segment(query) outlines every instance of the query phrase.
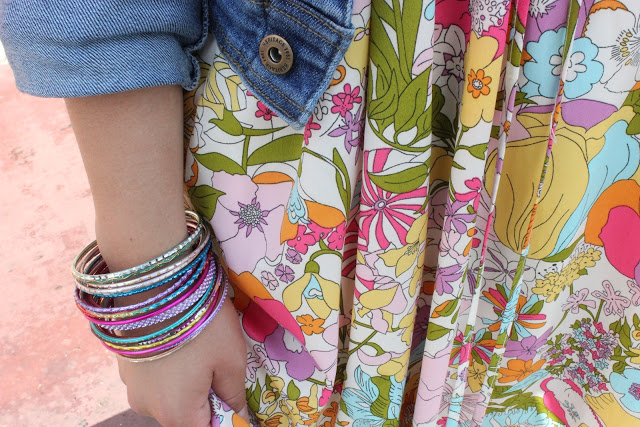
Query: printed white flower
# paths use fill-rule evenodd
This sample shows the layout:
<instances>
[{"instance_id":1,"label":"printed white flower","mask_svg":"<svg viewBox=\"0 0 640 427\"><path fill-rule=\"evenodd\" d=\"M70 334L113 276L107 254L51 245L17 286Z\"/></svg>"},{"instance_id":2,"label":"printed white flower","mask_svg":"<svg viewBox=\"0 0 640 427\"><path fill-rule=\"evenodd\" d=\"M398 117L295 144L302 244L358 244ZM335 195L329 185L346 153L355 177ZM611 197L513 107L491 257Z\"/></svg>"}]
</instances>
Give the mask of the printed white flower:
<instances>
[{"instance_id":1,"label":"printed white flower","mask_svg":"<svg viewBox=\"0 0 640 427\"><path fill-rule=\"evenodd\" d=\"M610 92L625 92L631 89L640 78L640 23L638 19L638 12L640 12L640 1L627 2L626 8L622 7L615 8L603 6L591 13L587 24L585 34L599 49L598 54L595 59L604 65L604 71L601 81ZM609 30L603 31L602 29L620 29L617 31Z\"/></svg>"}]
</instances>

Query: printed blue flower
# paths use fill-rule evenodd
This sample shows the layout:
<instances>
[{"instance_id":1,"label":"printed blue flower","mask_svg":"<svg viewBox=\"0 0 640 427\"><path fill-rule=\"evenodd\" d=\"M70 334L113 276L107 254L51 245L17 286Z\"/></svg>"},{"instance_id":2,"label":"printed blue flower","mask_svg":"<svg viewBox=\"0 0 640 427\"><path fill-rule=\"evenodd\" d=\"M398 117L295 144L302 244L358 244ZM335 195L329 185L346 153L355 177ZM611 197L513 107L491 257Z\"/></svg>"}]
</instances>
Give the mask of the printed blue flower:
<instances>
[{"instance_id":1,"label":"printed blue flower","mask_svg":"<svg viewBox=\"0 0 640 427\"><path fill-rule=\"evenodd\" d=\"M547 31L543 33L538 41L532 41L528 43L526 49L532 59L525 64L523 70L525 75L529 81L522 88L528 97L537 96L542 96L553 99L556 95L563 66L563 54L566 29L562 28L557 31ZM598 53L598 47L588 38L575 39L572 49L566 61L570 61L565 78L564 95L570 99L577 98L589 92L595 83L599 81L604 71L603 65L594 59Z\"/></svg>"},{"instance_id":2,"label":"printed blue flower","mask_svg":"<svg viewBox=\"0 0 640 427\"><path fill-rule=\"evenodd\" d=\"M640 413L640 370L628 368L624 370L622 375L612 372L609 379L612 388L618 393L624 395L619 401L629 410L636 413Z\"/></svg>"}]
</instances>

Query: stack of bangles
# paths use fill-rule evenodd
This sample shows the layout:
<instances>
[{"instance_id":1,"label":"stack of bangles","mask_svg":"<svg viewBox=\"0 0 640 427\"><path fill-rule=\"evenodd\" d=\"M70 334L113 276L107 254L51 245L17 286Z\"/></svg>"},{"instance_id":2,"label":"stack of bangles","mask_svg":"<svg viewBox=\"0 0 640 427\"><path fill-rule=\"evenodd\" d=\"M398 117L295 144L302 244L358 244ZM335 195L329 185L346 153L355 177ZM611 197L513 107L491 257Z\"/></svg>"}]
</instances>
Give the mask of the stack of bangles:
<instances>
[{"instance_id":1,"label":"stack of bangles","mask_svg":"<svg viewBox=\"0 0 640 427\"><path fill-rule=\"evenodd\" d=\"M227 295L228 285L224 272L213 253L211 233L196 212L186 211L187 224L189 235L184 241L157 258L132 268L117 272L110 273L95 241L81 251L74 261L72 271L76 286L74 295L77 306L91 324L92 332L100 339L104 346L121 357L134 361L149 361L163 357L177 350L200 333L219 311ZM167 288L144 301L131 305L116 304L117 299L162 287ZM151 333L140 333L136 330L170 321L170 325Z\"/></svg>"}]
</instances>

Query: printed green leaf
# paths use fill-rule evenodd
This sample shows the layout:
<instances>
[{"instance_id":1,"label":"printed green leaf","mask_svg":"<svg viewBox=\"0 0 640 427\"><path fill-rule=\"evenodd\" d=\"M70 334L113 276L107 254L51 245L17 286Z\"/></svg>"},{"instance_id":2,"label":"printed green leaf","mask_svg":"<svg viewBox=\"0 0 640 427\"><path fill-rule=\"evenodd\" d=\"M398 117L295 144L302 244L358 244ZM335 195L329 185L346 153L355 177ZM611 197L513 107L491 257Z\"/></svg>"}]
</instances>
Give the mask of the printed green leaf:
<instances>
[{"instance_id":1,"label":"printed green leaf","mask_svg":"<svg viewBox=\"0 0 640 427\"><path fill-rule=\"evenodd\" d=\"M258 129L248 128L244 127L243 130L242 134L248 136L261 136L271 134L279 131L285 128L286 127L282 127L263 129Z\"/></svg>"},{"instance_id":2,"label":"printed green leaf","mask_svg":"<svg viewBox=\"0 0 640 427\"><path fill-rule=\"evenodd\" d=\"M347 216L350 210L351 190L351 185L349 178L348 171L344 162L337 149L335 147L332 154L333 156L333 162L338 170L336 172L336 177L335 177L337 185L341 198L344 207L345 217Z\"/></svg>"},{"instance_id":3,"label":"printed green leaf","mask_svg":"<svg viewBox=\"0 0 640 427\"><path fill-rule=\"evenodd\" d=\"M251 166L274 162L286 162L300 159L304 137L302 134L293 134L278 138L254 151L249 157L246 165Z\"/></svg>"},{"instance_id":4,"label":"printed green leaf","mask_svg":"<svg viewBox=\"0 0 640 427\"><path fill-rule=\"evenodd\" d=\"M640 114L636 114L629 123L625 132L629 135L635 135L640 134Z\"/></svg>"},{"instance_id":5,"label":"printed green leaf","mask_svg":"<svg viewBox=\"0 0 640 427\"><path fill-rule=\"evenodd\" d=\"M434 323L430 323L428 326L427 337L428 340L433 341L438 339L446 335L450 332L452 331L452 329L446 328L438 325Z\"/></svg>"},{"instance_id":6,"label":"printed green leaf","mask_svg":"<svg viewBox=\"0 0 640 427\"><path fill-rule=\"evenodd\" d=\"M517 93L516 91L516 98L514 102L515 107L516 106L522 104L532 104L536 105L538 104L534 101L525 97L527 96L525 92L518 91Z\"/></svg>"},{"instance_id":7,"label":"printed green leaf","mask_svg":"<svg viewBox=\"0 0 640 427\"><path fill-rule=\"evenodd\" d=\"M388 414L388 409L390 405L389 394L391 386L391 380L387 377L374 377L370 379L378 389L379 393L378 398L372 403L371 408L371 413L376 416L383 419L387 418Z\"/></svg>"},{"instance_id":8,"label":"printed green leaf","mask_svg":"<svg viewBox=\"0 0 640 427\"><path fill-rule=\"evenodd\" d=\"M542 261L549 263L554 263L562 261L566 259L572 254L574 249L577 245L582 239L584 235L580 235L570 246L561 251L556 254L543 259Z\"/></svg>"},{"instance_id":9,"label":"printed green leaf","mask_svg":"<svg viewBox=\"0 0 640 427\"><path fill-rule=\"evenodd\" d=\"M206 185L199 185L201 186L194 187L189 190L190 199L196 210L208 220L211 220L215 212L218 198L226 193L208 186Z\"/></svg>"},{"instance_id":10,"label":"printed green leaf","mask_svg":"<svg viewBox=\"0 0 640 427\"><path fill-rule=\"evenodd\" d=\"M390 174L381 174L367 173L373 183L384 190L399 194L412 191L423 185L427 177L429 170L428 166L425 164L421 164L416 166L410 167L402 171Z\"/></svg>"},{"instance_id":11,"label":"printed green leaf","mask_svg":"<svg viewBox=\"0 0 640 427\"><path fill-rule=\"evenodd\" d=\"M468 146L460 145L459 144L458 149L463 149L467 151L474 157L478 159L483 160L485 156L485 153L488 145L489 144L485 143L484 144L480 144L469 147Z\"/></svg>"},{"instance_id":12,"label":"printed green leaf","mask_svg":"<svg viewBox=\"0 0 640 427\"><path fill-rule=\"evenodd\" d=\"M223 109L223 119L211 119L210 122L214 124L227 134L234 136L239 136L243 134L243 127L233 114L233 113L226 109Z\"/></svg>"},{"instance_id":13,"label":"printed green leaf","mask_svg":"<svg viewBox=\"0 0 640 427\"><path fill-rule=\"evenodd\" d=\"M297 400L300 396L300 390L295 384L292 379L292 381L290 381L287 387L287 394L290 400Z\"/></svg>"},{"instance_id":14,"label":"printed green leaf","mask_svg":"<svg viewBox=\"0 0 640 427\"><path fill-rule=\"evenodd\" d=\"M433 120L433 134L437 137L443 140L451 139L455 139L455 132L452 124L448 117L444 113L439 113Z\"/></svg>"},{"instance_id":15,"label":"printed green leaf","mask_svg":"<svg viewBox=\"0 0 640 427\"><path fill-rule=\"evenodd\" d=\"M231 159L219 153L209 153L205 154L194 154L197 161L207 168L215 172L224 171L230 174L244 174L247 172L240 165Z\"/></svg>"},{"instance_id":16,"label":"printed green leaf","mask_svg":"<svg viewBox=\"0 0 640 427\"><path fill-rule=\"evenodd\" d=\"M380 120L394 116L398 108L398 85L395 71L392 71L388 82L383 86L387 89L381 94L379 90L377 92L378 98L370 100L367 107L368 111L368 116L370 120ZM382 78L379 74L378 81Z\"/></svg>"},{"instance_id":17,"label":"printed green leaf","mask_svg":"<svg viewBox=\"0 0 640 427\"><path fill-rule=\"evenodd\" d=\"M513 42L509 47L509 60L512 66L517 67L519 67L521 62L522 54L521 50L515 42Z\"/></svg>"},{"instance_id":18,"label":"printed green leaf","mask_svg":"<svg viewBox=\"0 0 640 427\"><path fill-rule=\"evenodd\" d=\"M425 111L427 102L429 84L430 68L413 79L400 95L398 107L394 117L395 121L395 136L416 126L416 123L421 114Z\"/></svg>"}]
</instances>

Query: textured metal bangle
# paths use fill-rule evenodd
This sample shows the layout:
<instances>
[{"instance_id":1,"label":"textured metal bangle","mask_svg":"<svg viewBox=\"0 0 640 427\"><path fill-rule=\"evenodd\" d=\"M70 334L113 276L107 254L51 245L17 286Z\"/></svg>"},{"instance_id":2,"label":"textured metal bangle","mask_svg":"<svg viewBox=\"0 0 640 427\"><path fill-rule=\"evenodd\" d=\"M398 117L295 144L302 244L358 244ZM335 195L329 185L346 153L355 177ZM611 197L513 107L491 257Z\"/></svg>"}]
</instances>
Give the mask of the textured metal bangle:
<instances>
[{"instance_id":1,"label":"textured metal bangle","mask_svg":"<svg viewBox=\"0 0 640 427\"><path fill-rule=\"evenodd\" d=\"M92 295L111 296L120 296L131 291L138 291L152 289L157 282L161 281L173 276L181 270L209 248L211 244L211 237L209 231L207 230L202 234L202 240L194 251L178 261L163 268L147 275L126 281L115 283L100 285L88 285L82 282L76 281L76 286L82 291Z\"/></svg>"},{"instance_id":2,"label":"textured metal bangle","mask_svg":"<svg viewBox=\"0 0 640 427\"><path fill-rule=\"evenodd\" d=\"M168 264L189 250L200 236L205 227L199 215L194 212L186 211L187 221L189 228L193 228L186 239L162 255L152 260L131 268L122 271L96 275L88 275L84 273L78 268L82 261L95 252L98 243L94 241L81 251L73 262L72 270L72 274L75 279L86 284L102 284L113 283L135 277L152 271Z\"/></svg>"}]
</instances>

